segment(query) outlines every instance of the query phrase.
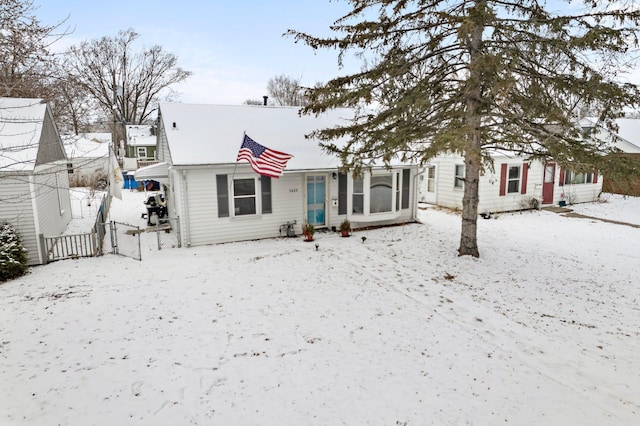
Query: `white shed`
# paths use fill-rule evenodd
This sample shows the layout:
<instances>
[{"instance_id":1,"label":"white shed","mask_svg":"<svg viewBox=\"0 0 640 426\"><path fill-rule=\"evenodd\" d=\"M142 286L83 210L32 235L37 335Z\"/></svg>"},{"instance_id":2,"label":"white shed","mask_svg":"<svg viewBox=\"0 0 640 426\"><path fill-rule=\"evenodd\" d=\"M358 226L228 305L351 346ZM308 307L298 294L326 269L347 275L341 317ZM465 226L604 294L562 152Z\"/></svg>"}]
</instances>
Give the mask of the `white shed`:
<instances>
[{"instance_id":1,"label":"white shed","mask_svg":"<svg viewBox=\"0 0 640 426\"><path fill-rule=\"evenodd\" d=\"M39 99L0 98L0 208L0 221L12 224L21 236L24 245L28 252L29 265L44 264L46 259L41 247L39 235L56 236L63 233L71 219L71 209L66 154L48 105Z\"/></svg>"}]
</instances>

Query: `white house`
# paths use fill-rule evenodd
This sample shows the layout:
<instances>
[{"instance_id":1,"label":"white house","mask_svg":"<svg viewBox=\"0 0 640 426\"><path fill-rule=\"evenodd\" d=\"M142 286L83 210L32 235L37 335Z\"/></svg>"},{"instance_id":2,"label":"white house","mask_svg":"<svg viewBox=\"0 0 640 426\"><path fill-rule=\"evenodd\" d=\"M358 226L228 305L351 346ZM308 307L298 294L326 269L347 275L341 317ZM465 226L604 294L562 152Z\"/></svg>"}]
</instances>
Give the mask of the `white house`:
<instances>
[{"instance_id":1,"label":"white house","mask_svg":"<svg viewBox=\"0 0 640 426\"><path fill-rule=\"evenodd\" d=\"M39 99L0 98L0 221L12 224L21 236L24 245L28 252L29 264L44 264L46 259L42 250L39 235L56 236L63 233L71 219L71 209L66 154L48 105Z\"/></svg>"},{"instance_id":2,"label":"white house","mask_svg":"<svg viewBox=\"0 0 640 426\"><path fill-rule=\"evenodd\" d=\"M622 152L636 154L640 153L640 119L632 118L619 118L614 121L618 128L617 132L613 133L597 124L597 119L593 118L582 118L579 123L583 130L594 137L612 144Z\"/></svg>"},{"instance_id":3,"label":"white house","mask_svg":"<svg viewBox=\"0 0 640 426\"><path fill-rule=\"evenodd\" d=\"M108 179L109 157L109 148L111 145L111 133L86 133L78 135L62 135L62 138L68 160L69 183L71 187L86 186L91 186L95 184L98 179Z\"/></svg>"},{"instance_id":4,"label":"white house","mask_svg":"<svg viewBox=\"0 0 640 426\"><path fill-rule=\"evenodd\" d=\"M413 221L416 213L416 166L396 163L389 169L377 167L361 176L340 173L338 159L322 151L316 141L304 139L314 129L333 127L352 115L351 109L334 110L316 117L299 115L297 107L195 105L191 104L162 103L159 108L158 138L156 155L160 163L136 171L136 180L147 179L158 180L164 184L170 217L179 218L183 245L188 246L282 236L287 223L293 224L296 233L300 235L302 226L306 221L319 228L336 229L345 217L356 227L392 224ZM258 143L272 149L293 155L279 179L257 175L246 161L235 161L245 133Z\"/></svg>"},{"instance_id":5,"label":"white house","mask_svg":"<svg viewBox=\"0 0 640 426\"><path fill-rule=\"evenodd\" d=\"M500 212L521 210L544 205L570 204L595 201L602 190L602 179L597 172L581 173L561 168L553 160L543 163L539 161L528 162L525 158L496 153L492 156L494 163L494 171L487 171L480 177L478 213ZM441 155L432 160L426 167L426 171L420 178L421 182L419 201L455 209L462 209L465 167L463 157L458 155Z\"/></svg>"},{"instance_id":6,"label":"white house","mask_svg":"<svg viewBox=\"0 0 640 426\"><path fill-rule=\"evenodd\" d=\"M128 150L124 158L124 166L125 170L133 170L147 165L156 161L156 141L155 128L150 125L126 125L127 148Z\"/></svg>"}]
</instances>

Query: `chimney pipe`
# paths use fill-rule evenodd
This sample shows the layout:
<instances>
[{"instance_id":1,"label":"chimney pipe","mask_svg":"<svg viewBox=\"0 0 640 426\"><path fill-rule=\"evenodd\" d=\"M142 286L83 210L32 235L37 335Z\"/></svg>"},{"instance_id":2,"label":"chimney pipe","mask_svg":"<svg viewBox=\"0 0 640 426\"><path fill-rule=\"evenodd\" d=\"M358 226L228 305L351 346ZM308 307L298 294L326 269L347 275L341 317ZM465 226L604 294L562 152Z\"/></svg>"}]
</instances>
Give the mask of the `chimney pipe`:
<instances>
[{"instance_id":1,"label":"chimney pipe","mask_svg":"<svg viewBox=\"0 0 640 426\"><path fill-rule=\"evenodd\" d=\"M263 96L264 102L263 100L263 105L266 106L267 106L267 104L268 96L264 95L266 96Z\"/></svg>"}]
</instances>

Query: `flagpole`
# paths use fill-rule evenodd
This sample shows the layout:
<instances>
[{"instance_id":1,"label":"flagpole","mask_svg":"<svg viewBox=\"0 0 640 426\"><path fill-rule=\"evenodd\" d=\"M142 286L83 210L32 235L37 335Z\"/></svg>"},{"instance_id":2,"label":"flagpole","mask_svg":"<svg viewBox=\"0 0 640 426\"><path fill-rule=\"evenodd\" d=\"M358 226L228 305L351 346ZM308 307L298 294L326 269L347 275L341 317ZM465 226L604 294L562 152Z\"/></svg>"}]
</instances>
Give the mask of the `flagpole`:
<instances>
[{"instance_id":1,"label":"flagpole","mask_svg":"<svg viewBox=\"0 0 640 426\"><path fill-rule=\"evenodd\" d=\"M231 181L233 182L234 176L235 178L235 173L237 168L238 162L237 157L235 163ZM243 132L243 138L242 140L244 144L244 142L246 135L246 131ZM241 146L242 148L242 143ZM230 187L231 189L231 186Z\"/></svg>"}]
</instances>

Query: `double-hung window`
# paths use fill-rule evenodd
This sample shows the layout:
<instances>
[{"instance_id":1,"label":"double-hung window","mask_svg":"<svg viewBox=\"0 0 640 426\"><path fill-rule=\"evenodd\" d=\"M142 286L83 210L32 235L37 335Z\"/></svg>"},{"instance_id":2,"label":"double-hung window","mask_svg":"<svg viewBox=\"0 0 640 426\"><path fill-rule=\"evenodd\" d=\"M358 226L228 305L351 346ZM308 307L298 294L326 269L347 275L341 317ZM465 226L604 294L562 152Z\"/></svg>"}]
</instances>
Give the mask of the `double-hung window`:
<instances>
[{"instance_id":1,"label":"double-hung window","mask_svg":"<svg viewBox=\"0 0 640 426\"><path fill-rule=\"evenodd\" d=\"M507 193L520 193L520 184L521 168L518 164L517 166L508 166L507 185Z\"/></svg>"},{"instance_id":2,"label":"double-hung window","mask_svg":"<svg viewBox=\"0 0 640 426\"><path fill-rule=\"evenodd\" d=\"M272 212L272 203L271 178L263 176L259 178L252 177L248 178L236 178L229 184L228 175L216 175L216 179L218 210L218 217L227 217L231 216L235 217L261 214L267 214Z\"/></svg>"},{"instance_id":3,"label":"double-hung window","mask_svg":"<svg viewBox=\"0 0 640 426\"><path fill-rule=\"evenodd\" d=\"M252 215L256 215L256 180L253 178L247 178L243 179L233 179L233 198L234 216Z\"/></svg>"}]
</instances>

